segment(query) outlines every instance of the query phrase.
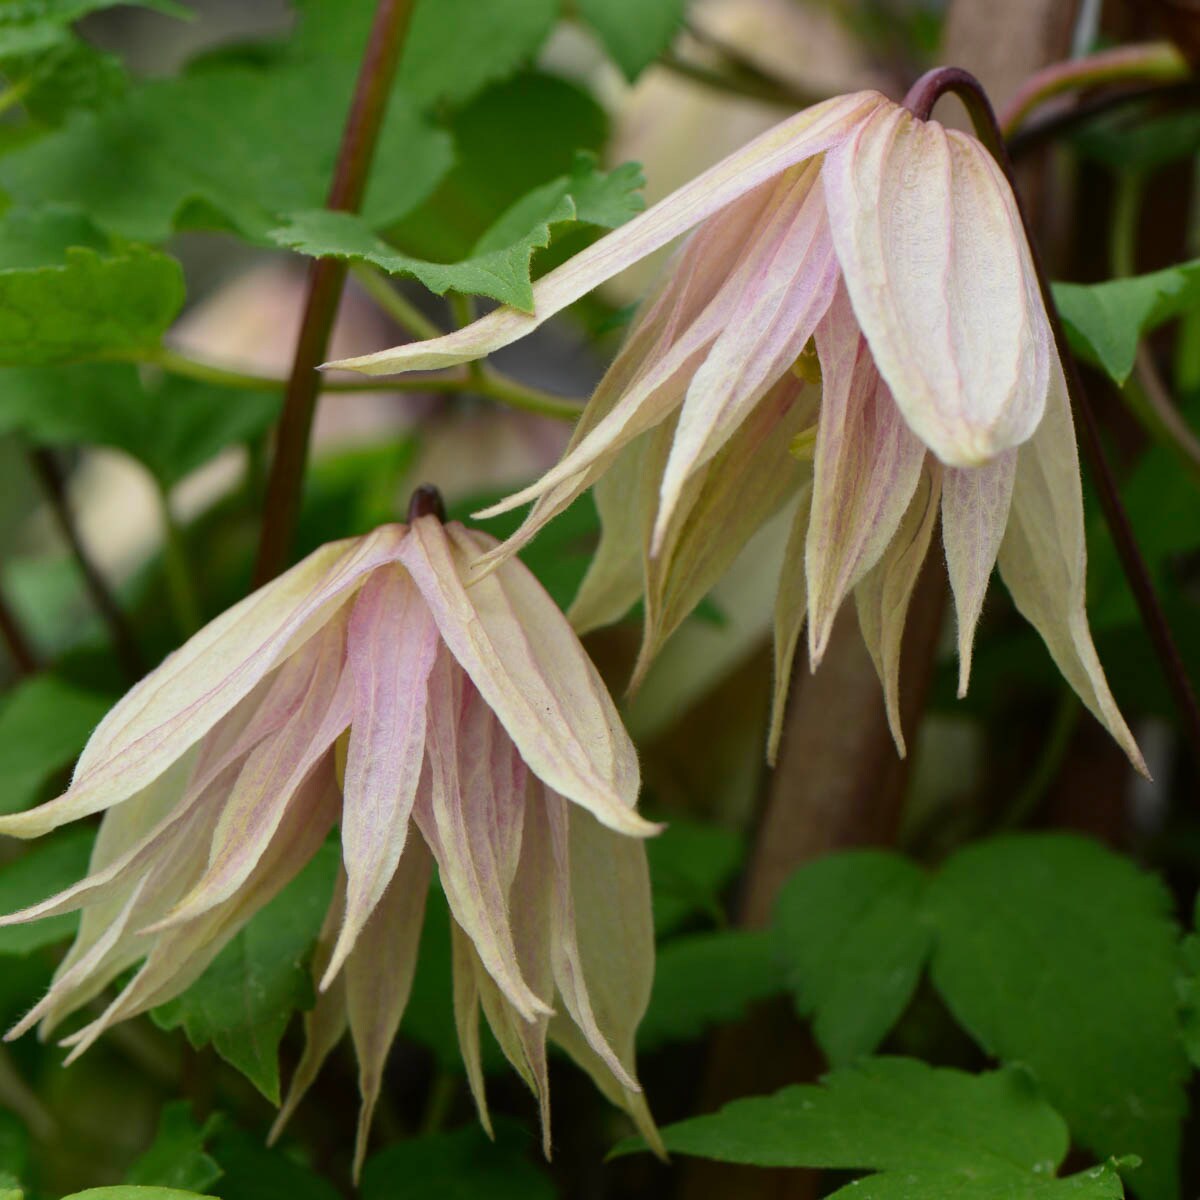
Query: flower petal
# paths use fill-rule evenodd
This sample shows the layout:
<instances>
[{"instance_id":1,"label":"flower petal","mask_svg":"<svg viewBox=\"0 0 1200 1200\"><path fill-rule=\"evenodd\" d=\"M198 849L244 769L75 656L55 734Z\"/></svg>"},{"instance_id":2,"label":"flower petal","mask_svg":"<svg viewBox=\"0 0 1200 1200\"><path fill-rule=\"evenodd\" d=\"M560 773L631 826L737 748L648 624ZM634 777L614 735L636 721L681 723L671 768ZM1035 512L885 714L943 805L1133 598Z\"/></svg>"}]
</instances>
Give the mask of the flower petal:
<instances>
[{"instance_id":1,"label":"flower petal","mask_svg":"<svg viewBox=\"0 0 1200 1200\"><path fill-rule=\"evenodd\" d=\"M480 962L470 938L461 928L455 920L450 918L451 934L453 1002L455 1026L468 1083L480 1123L489 1138L495 1138L487 1102L481 1050L479 1019L480 996L479 977L487 972Z\"/></svg>"},{"instance_id":2,"label":"flower petal","mask_svg":"<svg viewBox=\"0 0 1200 1200\"><path fill-rule=\"evenodd\" d=\"M348 879L346 918L322 986L337 973L391 879L403 852L425 752L427 683L441 639L431 613L409 576L399 565L378 570L359 592L350 618L347 642L348 665L354 682L354 704L343 791L342 844Z\"/></svg>"},{"instance_id":3,"label":"flower petal","mask_svg":"<svg viewBox=\"0 0 1200 1200\"><path fill-rule=\"evenodd\" d=\"M401 549L401 556L430 607L447 646L506 729L531 771L574 803L587 807L612 828L641 837L658 829L634 810L639 783L636 753L600 677L560 610L524 565L514 558L466 588L476 558L496 543L453 524L443 527L434 518L419 518Z\"/></svg>"},{"instance_id":4,"label":"flower petal","mask_svg":"<svg viewBox=\"0 0 1200 1200\"><path fill-rule=\"evenodd\" d=\"M880 560L855 587L855 598L860 628L883 688L889 725L899 754L904 758L906 751L899 702L899 669L904 628L910 600L927 555L938 514L943 469L936 460L928 460L915 493L896 533Z\"/></svg>"},{"instance_id":5,"label":"flower petal","mask_svg":"<svg viewBox=\"0 0 1200 1200\"><path fill-rule=\"evenodd\" d=\"M942 491L942 528L948 571L955 602L958 624L959 677L958 694L960 698L966 695L970 672L975 631L980 616L987 587L1007 524L1016 472L1018 450L1001 451L986 465L975 468L947 468L944 473Z\"/></svg>"},{"instance_id":6,"label":"flower petal","mask_svg":"<svg viewBox=\"0 0 1200 1200\"><path fill-rule=\"evenodd\" d=\"M802 489L792 523L781 565L774 611L774 659L772 704L767 750L767 761L773 767L777 759L795 654L808 613L807 579L804 560L811 510L812 492L811 484Z\"/></svg>"},{"instance_id":7,"label":"flower petal","mask_svg":"<svg viewBox=\"0 0 1200 1200\"><path fill-rule=\"evenodd\" d=\"M858 121L884 101L877 92L861 92L816 104L774 127L665 199L623 225L539 280L533 288L535 316L504 307L454 333L439 338L328 364L378 374L446 367L479 358L530 333L550 317L625 268L680 236L757 186L799 162L816 155L847 136Z\"/></svg>"},{"instance_id":8,"label":"flower petal","mask_svg":"<svg viewBox=\"0 0 1200 1200\"><path fill-rule=\"evenodd\" d=\"M275 580L216 618L130 691L101 722L81 756L72 785L65 794L31 811L0 818L0 833L29 838L122 802L139 791L203 736L273 669L329 620L335 610L371 569L393 558L401 527L387 526L361 539L327 545Z\"/></svg>"},{"instance_id":9,"label":"flower petal","mask_svg":"<svg viewBox=\"0 0 1200 1200\"><path fill-rule=\"evenodd\" d=\"M843 598L879 559L903 517L918 480L926 449L907 427L875 367L865 341L859 335L845 291L840 289L825 319L817 329L816 341L822 369L823 395L815 448L812 505L805 555L808 595L809 660L814 671L819 663Z\"/></svg>"},{"instance_id":10,"label":"flower petal","mask_svg":"<svg viewBox=\"0 0 1200 1200\"><path fill-rule=\"evenodd\" d=\"M1146 765L1109 689L1090 634L1085 607L1086 549L1079 465L1069 401L1061 366L1055 362L1044 420L1028 444L1019 451L1009 524L998 555L999 571L1020 613L1038 630L1059 669L1086 706L1109 731L1139 772L1148 776Z\"/></svg>"},{"instance_id":11,"label":"flower petal","mask_svg":"<svg viewBox=\"0 0 1200 1200\"><path fill-rule=\"evenodd\" d=\"M834 242L854 308L877 365L911 429L948 466L976 466L1029 438L1043 414L1053 342L1015 201L1004 175L978 140L891 105L879 108L828 154L822 171Z\"/></svg>"}]
</instances>

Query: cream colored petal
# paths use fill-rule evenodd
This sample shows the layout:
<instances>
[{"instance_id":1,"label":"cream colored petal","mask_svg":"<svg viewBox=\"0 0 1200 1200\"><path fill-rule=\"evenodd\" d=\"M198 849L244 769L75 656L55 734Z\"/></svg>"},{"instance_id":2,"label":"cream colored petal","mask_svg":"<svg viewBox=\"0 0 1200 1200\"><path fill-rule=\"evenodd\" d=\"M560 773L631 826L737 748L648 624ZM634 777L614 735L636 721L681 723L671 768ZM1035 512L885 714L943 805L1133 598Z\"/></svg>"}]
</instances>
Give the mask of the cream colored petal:
<instances>
[{"instance_id":1,"label":"cream colored petal","mask_svg":"<svg viewBox=\"0 0 1200 1200\"><path fill-rule=\"evenodd\" d=\"M1043 412L1053 343L1016 204L1007 180L977 139L917 118L904 108L882 106L828 154L822 171L834 242L854 308L873 355L911 429L949 466L977 466L1030 438Z\"/></svg>"},{"instance_id":2,"label":"cream colored petal","mask_svg":"<svg viewBox=\"0 0 1200 1200\"><path fill-rule=\"evenodd\" d=\"M1079 465L1072 418L1061 366L1055 362L1044 420L1026 447L1020 449L1008 527L998 555L1000 573L1019 611L1040 633L1061 673L1092 713L1106 727L1140 773L1148 775L1144 760L1113 698L1092 641L1085 608L1086 548Z\"/></svg>"},{"instance_id":3,"label":"cream colored petal","mask_svg":"<svg viewBox=\"0 0 1200 1200\"><path fill-rule=\"evenodd\" d=\"M774 660L772 705L767 750L767 762L773 766L777 758L795 655L808 613L807 584L804 559L811 509L812 492L811 484L802 489L782 560L774 611Z\"/></svg>"},{"instance_id":4,"label":"cream colored petal","mask_svg":"<svg viewBox=\"0 0 1200 1200\"><path fill-rule=\"evenodd\" d=\"M457 1036L470 1090L480 1123L489 1137L495 1138L486 1097L486 1089L482 1062L479 1019L480 998L479 977L486 974L486 970L479 961L470 938L451 917L452 977L453 1009Z\"/></svg>"},{"instance_id":5,"label":"cream colored petal","mask_svg":"<svg viewBox=\"0 0 1200 1200\"><path fill-rule=\"evenodd\" d=\"M443 527L432 518L419 518L402 548L402 558L430 607L448 647L506 729L531 771L573 802L588 808L615 829L641 837L657 830L634 811L640 779L636 753L600 677L559 609L524 565L514 558L467 587L475 560L495 544L493 540L453 524Z\"/></svg>"},{"instance_id":6,"label":"cream colored petal","mask_svg":"<svg viewBox=\"0 0 1200 1200\"><path fill-rule=\"evenodd\" d=\"M543 277L534 286L534 316L504 307L457 332L432 340L328 364L378 374L446 367L479 358L530 333L550 317L635 262L677 238L767 180L844 139L859 121L884 101L877 92L861 92L823 102L793 116L745 146L674 193Z\"/></svg>"},{"instance_id":7,"label":"cream colored petal","mask_svg":"<svg viewBox=\"0 0 1200 1200\"><path fill-rule=\"evenodd\" d=\"M393 558L402 527L387 526L361 539L326 546L210 623L126 695L102 721L81 756L71 788L61 796L31 811L0 818L0 833L21 837L36 837L60 825L120 803L143 788L204 735L288 655L294 652L331 617L371 569Z\"/></svg>"},{"instance_id":8,"label":"cream colored petal","mask_svg":"<svg viewBox=\"0 0 1200 1200\"><path fill-rule=\"evenodd\" d=\"M646 633L630 687L636 687L664 642L712 588L759 528L812 478L810 465L796 460L789 450L793 437L816 420L820 392L807 388L788 372L746 417L724 448L692 477L681 494L671 523L665 528L659 554L646 558ZM662 472L649 463L645 486L651 490Z\"/></svg>"},{"instance_id":9,"label":"cream colored petal","mask_svg":"<svg viewBox=\"0 0 1200 1200\"><path fill-rule=\"evenodd\" d=\"M382 1085L384 1067L411 992L432 868L430 853L419 837L409 838L391 879L365 924L345 965L345 991L349 1023L359 1065L359 1085L362 1101L356 1138L353 1175L357 1183L364 1162L373 1114Z\"/></svg>"},{"instance_id":10,"label":"cream colored petal","mask_svg":"<svg viewBox=\"0 0 1200 1200\"><path fill-rule=\"evenodd\" d=\"M325 983L337 973L395 872L406 843L408 826L425 756L427 682L441 640L431 614L406 572L399 565L377 571L358 594L350 617L347 641L347 659L354 686L353 714L343 786L342 850L349 881L345 923L327 970Z\"/></svg>"},{"instance_id":11,"label":"cream colored petal","mask_svg":"<svg viewBox=\"0 0 1200 1200\"><path fill-rule=\"evenodd\" d=\"M859 335L844 291L840 291L815 337L822 367L823 393L815 447L812 504L805 553L807 584L809 661L814 671L821 658L843 598L879 559L900 523L917 483L926 449L907 427L875 367L865 342Z\"/></svg>"},{"instance_id":12,"label":"cream colored petal","mask_svg":"<svg viewBox=\"0 0 1200 1200\"><path fill-rule=\"evenodd\" d=\"M744 282L741 298L690 383L662 480L658 516L650 548L651 557L658 555L684 485L693 473L722 449L771 386L790 373L790 367L806 346L830 304L837 285L839 270L830 238L818 176L818 164L806 165L764 229L756 235L762 249L751 277Z\"/></svg>"},{"instance_id":13,"label":"cream colored petal","mask_svg":"<svg viewBox=\"0 0 1200 1200\"><path fill-rule=\"evenodd\" d=\"M1015 449L1001 452L985 465L977 468L947 468L944 473L942 491L942 528L948 571L956 608L958 627L959 676L958 693L960 698L967 694L975 632L988 584L1007 523L1015 478L1018 453Z\"/></svg>"},{"instance_id":14,"label":"cream colored petal","mask_svg":"<svg viewBox=\"0 0 1200 1200\"><path fill-rule=\"evenodd\" d=\"M916 491L896 533L879 562L863 578L854 590L860 628L883 688L889 725L899 754L904 758L906 751L899 702L899 669L904 628L911 597L927 555L938 515L943 468L933 459L927 461Z\"/></svg>"}]
</instances>

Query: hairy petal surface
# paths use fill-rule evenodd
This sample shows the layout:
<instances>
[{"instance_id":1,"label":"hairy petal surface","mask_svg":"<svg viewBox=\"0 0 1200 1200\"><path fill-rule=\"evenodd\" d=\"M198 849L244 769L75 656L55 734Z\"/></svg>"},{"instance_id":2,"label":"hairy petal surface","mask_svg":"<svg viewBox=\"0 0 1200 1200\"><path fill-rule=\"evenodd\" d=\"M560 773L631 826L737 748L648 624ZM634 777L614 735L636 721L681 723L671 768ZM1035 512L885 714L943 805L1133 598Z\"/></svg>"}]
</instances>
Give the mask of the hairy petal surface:
<instances>
[{"instance_id":1,"label":"hairy petal surface","mask_svg":"<svg viewBox=\"0 0 1200 1200\"><path fill-rule=\"evenodd\" d=\"M1019 451L1009 524L998 555L999 571L1019 611L1041 634L1058 668L1086 706L1115 738L1139 773L1149 776L1144 760L1111 694L1091 637L1085 609L1086 547L1079 465L1073 423L1062 369L1056 360L1044 420L1028 444Z\"/></svg>"},{"instance_id":2,"label":"hairy petal surface","mask_svg":"<svg viewBox=\"0 0 1200 1200\"><path fill-rule=\"evenodd\" d=\"M976 466L1031 437L1044 408L1053 343L1017 207L1009 185L987 150L973 137L918 118L897 105L880 107L826 156L823 178L834 242L855 311L879 369L911 429L948 466Z\"/></svg>"},{"instance_id":3,"label":"hairy petal surface","mask_svg":"<svg viewBox=\"0 0 1200 1200\"><path fill-rule=\"evenodd\" d=\"M895 535L877 565L864 576L854 590L860 629L883 688L889 726L899 754L903 758L906 752L899 702L899 669L904 628L911 597L927 555L938 515L944 469L935 460L928 460L910 504Z\"/></svg>"},{"instance_id":4,"label":"hairy petal surface","mask_svg":"<svg viewBox=\"0 0 1200 1200\"><path fill-rule=\"evenodd\" d=\"M809 108L784 121L551 272L533 285L534 316L505 306L453 334L328 365L378 374L447 367L480 358L522 337L604 281L682 235L767 180L838 143L871 111L885 102L879 93L867 91L834 98Z\"/></svg>"},{"instance_id":5,"label":"hairy petal surface","mask_svg":"<svg viewBox=\"0 0 1200 1200\"><path fill-rule=\"evenodd\" d=\"M942 526L948 572L955 602L958 626L958 649L960 666L958 692L960 699L967 694L975 631L982 609L987 586L1007 524L1015 479L1018 450L1002 451L985 466L974 468L947 468L944 473L942 491Z\"/></svg>"},{"instance_id":6,"label":"hairy petal surface","mask_svg":"<svg viewBox=\"0 0 1200 1200\"><path fill-rule=\"evenodd\" d=\"M815 337L822 368L823 394L814 455L812 505L805 551L807 584L809 659L814 671L820 662L842 599L877 561L894 535L918 482L926 447L910 432L873 362L868 346L859 333L845 290L840 290Z\"/></svg>"}]
</instances>

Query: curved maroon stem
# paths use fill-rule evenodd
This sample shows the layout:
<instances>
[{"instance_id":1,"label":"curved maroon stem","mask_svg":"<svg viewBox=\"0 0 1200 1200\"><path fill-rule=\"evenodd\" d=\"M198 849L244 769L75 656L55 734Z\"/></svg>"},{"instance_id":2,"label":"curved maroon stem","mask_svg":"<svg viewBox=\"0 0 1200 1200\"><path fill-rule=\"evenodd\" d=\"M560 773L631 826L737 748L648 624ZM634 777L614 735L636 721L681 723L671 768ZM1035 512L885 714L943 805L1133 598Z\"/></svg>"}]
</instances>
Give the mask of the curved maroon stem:
<instances>
[{"instance_id":1,"label":"curved maroon stem","mask_svg":"<svg viewBox=\"0 0 1200 1200\"><path fill-rule=\"evenodd\" d=\"M276 576L285 566L292 548L308 454L310 434L319 388L318 366L324 359L347 272L347 263L332 259L316 259L310 267L307 298L279 424L264 507L264 520L254 578L256 588ZM330 209L355 212L360 206L413 6L413 0L379 0L368 37L327 203Z\"/></svg>"},{"instance_id":2,"label":"curved maroon stem","mask_svg":"<svg viewBox=\"0 0 1200 1200\"><path fill-rule=\"evenodd\" d=\"M422 516L433 516L443 524L446 520L446 512L443 499L438 488L430 484L422 484L413 491L408 505L407 520L409 525Z\"/></svg>"},{"instance_id":3,"label":"curved maroon stem","mask_svg":"<svg viewBox=\"0 0 1200 1200\"><path fill-rule=\"evenodd\" d=\"M1081 432L1081 440L1108 529L1119 555L1125 575L1171 691L1193 753L1195 764L1200 771L1200 706L1155 588L1103 449L1098 425L1086 394L1054 300L1049 280L1014 179L1012 164L990 101L978 79L961 68L943 67L926 72L911 88L904 103L917 117L927 120L937 100L950 91L963 101L980 140L986 145L1009 181L1021 219L1048 319L1063 368L1072 409Z\"/></svg>"}]
</instances>

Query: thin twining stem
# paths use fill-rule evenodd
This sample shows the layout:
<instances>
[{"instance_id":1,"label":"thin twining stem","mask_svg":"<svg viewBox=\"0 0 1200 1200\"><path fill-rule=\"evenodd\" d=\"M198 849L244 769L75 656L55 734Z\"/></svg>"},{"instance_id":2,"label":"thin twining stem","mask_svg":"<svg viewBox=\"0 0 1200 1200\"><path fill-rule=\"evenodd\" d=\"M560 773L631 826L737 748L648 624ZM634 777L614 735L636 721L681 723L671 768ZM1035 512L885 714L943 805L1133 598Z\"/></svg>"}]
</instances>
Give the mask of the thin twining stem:
<instances>
[{"instance_id":1,"label":"thin twining stem","mask_svg":"<svg viewBox=\"0 0 1200 1200\"><path fill-rule=\"evenodd\" d=\"M54 453L46 447L32 447L29 452L29 460L61 532L71 550L93 604L107 626L117 657L127 676L132 680L139 679L146 671L145 659L125 615L82 539L67 494L66 478Z\"/></svg>"},{"instance_id":2,"label":"thin twining stem","mask_svg":"<svg viewBox=\"0 0 1200 1200\"><path fill-rule=\"evenodd\" d=\"M960 68L942 67L927 72L912 87L904 103L918 118L926 120L940 97L951 91L964 103L980 140L986 145L1010 182L1021 218L1048 318L1062 365L1073 412L1081 432L1081 443L1096 486L1101 508L1131 590L1173 696L1198 768L1200 764L1200 707L1140 549L1103 448L1096 419L1089 402L1055 302L1048 277L1014 179L1012 165L990 101L977 78Z\"/></svg>"}]
</instances>

